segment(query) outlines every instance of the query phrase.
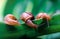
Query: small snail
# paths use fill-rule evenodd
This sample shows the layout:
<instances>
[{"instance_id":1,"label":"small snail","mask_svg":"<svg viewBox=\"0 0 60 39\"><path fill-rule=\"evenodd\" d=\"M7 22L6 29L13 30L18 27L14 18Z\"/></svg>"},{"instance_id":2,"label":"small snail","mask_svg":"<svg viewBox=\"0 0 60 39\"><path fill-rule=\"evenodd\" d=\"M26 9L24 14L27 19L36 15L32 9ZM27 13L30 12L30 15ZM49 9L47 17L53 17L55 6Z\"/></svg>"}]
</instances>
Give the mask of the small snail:
<instances>
[{"instance_id":1,"label":"small snail","mask_svg":"<svg viewBox=\"0 0 60 39\"><path fill-rule=\"evenodd\" d=\"M37 28L37 25L33 23L32 22L33 18L34 20L34 16L29 12L24 12L21 16L21 20L22 20L29 26L35 28Z\"/></svg>"},{"instance_id":2,"label":"small snail","mask_svg":"<svg viewBox=\"0 0 60 39\"><path fill-rule=\"evenodd\" d=\"M17 20L12 14L9 14L5 16L4 21L6 24L11 25L19 25L19 22Z\"/></svg>"},{"instance_id":3,"label":"small snail","mask_svg":"<svg viewBox=\"0 0 60 39\"><path fill-rule=\"evenodd\" d=\"M36 19L41 19L39 18L50 20L51 19L50 16L45 13L39 13L36 17Z\"/></svg>"}]
</instances>

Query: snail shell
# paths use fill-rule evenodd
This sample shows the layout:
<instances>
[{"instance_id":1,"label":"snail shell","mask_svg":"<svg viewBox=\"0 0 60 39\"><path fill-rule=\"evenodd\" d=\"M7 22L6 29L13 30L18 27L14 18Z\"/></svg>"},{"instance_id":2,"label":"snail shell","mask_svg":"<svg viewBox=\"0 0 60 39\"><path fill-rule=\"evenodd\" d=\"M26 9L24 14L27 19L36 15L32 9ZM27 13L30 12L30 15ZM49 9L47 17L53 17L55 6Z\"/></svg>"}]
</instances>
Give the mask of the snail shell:
<instances>
[{"instance_id":1,"label":"snail shell","mask_svg":"<svg viewBox=\"0 0 60 39\"><path fill-rule=\"evenodd\" d=\"M25 23L28 19L33 20L34 18L34 16L29 12L24 12L21 16L21 18Z\"/></svg>"},{"instance_id":2,"label":"snail shell","mask_svg":"<svg viewBox=\"0 0 60 39\"><path fill-rule=\"evenodd\" d=\"M9 14L5 16L4 21L6 24L11 25L19 25L19 22L17 20L12 14Z\"/></svg>"},{"instance_id":3,"label":"snail shell","mask_svg":"<svg viewBox=\"0 0 60 39\"><path fill-rule=\"evenodd\" d=\"M36 19L38 19L42 18L43 20L43 18L49 20L51 19L50 16L45 13L39 13L36 17Z\"/></svg>"}]
</instances>

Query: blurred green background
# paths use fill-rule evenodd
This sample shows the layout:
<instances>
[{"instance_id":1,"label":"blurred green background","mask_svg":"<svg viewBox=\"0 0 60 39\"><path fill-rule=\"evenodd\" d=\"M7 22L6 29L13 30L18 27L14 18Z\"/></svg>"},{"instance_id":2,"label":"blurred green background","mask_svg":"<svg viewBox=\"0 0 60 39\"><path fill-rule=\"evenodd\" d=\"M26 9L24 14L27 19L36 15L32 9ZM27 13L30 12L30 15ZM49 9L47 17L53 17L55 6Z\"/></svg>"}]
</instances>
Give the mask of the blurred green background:
<instances>
[{"instance_id":1,"label":"blurred green background","mask_svg":"<svg viewBox=\"0 0 60 39\"><path fill-rule=\"evenodd\" d=\"M0 39L21 39L19 38L23 39L20 37L26 36L32 39L32 38L35 39L39 39L37 38L42 39L53 39L51 38L55 39L60 38L60 0L0 0ZM44 12L50 15L51 17L51 19L49 23L50 24L48 29L48 27L46 27L46 29L48 32L43 31L45 32L44 35L42 31L42 37L39 33L39 36L35 34L38 33L35 29L27 27L28 26L24 24L26 23L23 23L20 19L19 21L20 15L24 12L31 12L34 16L35 17L38 13L43 12ZM12 27L8 25L5 24L3 20L4 18L7 14L12 14L17 18L20 23L21 21L21 26L16 26ZM38 24L42 21L40 20L35 20L34 22L37 24ZM51 33L52 33L52 34L51 35ZM32 36L32 34L33 34L33 35Z\"/></svg>"}]
</instances>

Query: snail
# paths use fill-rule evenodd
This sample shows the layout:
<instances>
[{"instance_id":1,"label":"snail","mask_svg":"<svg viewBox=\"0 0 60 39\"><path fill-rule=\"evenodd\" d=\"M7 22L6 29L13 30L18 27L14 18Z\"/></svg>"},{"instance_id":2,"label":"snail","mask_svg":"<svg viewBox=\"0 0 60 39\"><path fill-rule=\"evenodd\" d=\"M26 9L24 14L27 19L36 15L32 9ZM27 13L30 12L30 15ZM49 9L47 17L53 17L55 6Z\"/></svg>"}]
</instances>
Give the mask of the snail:
<instances>
[{"instance_id":1,"label":"snail","mask_svg":"<svg viewBox=\"0 0 60 39\"><path fill-rule=\"evenodd\" d=\"M22 12L21 19L22 20L29 26L34 28L38 28L36 27L38 26L31 21L35 18L34 17L30 12L24 12L23 14Z\"/></svg>"},{"instance_id":2,"label":"snail","mask_svg":"<svg viewBox=\"0 0 60 39\"><path fill-rule=\"evenodd\" d=\"M39 18L50 20L51 19L50 16L45 13L39 13L36 17L36 19L41 19Z\"/></svg>"},{"instance_id":3,"label":"snail","mask_svg":"<svg viewBox=\"0 0 60 39\"><path fill-rule=\"evenodd\" d=\"M52 18L47 13L40 13L36 17L37 20L42 19L43 21L39 24L39 26L38 26L38 32L40 32L40 33L44 31L41 31L41 30L45 30L46 27L48 27L49 28L49 21ZM40 32L41 31L41 32Z\"/></svg>"},{"instance_id":4,"label":"snail","mask_svg":"<svg viewBox=\"0 0 60 39\"><path fill-rule=\"evenodd\" d=\"M9 14L5 16L4 21L5 23L9 25L14 25L12 26L16 25L19 25L19 23L15 17L11 14Z\"/></svg>"}]
</instances>

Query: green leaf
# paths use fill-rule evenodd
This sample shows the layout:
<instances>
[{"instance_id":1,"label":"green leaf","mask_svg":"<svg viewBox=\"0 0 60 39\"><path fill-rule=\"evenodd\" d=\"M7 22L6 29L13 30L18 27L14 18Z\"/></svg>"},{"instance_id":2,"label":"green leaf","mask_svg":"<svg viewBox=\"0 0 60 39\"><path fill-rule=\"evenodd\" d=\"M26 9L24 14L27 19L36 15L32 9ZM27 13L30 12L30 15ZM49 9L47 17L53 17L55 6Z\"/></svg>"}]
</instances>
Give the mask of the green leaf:
<instances>
[{"instance_id":1,"label":"green leaf","mask_svg":"<svg viewBox=\"0 0 60 39\"><path fill-rule=\"evenodd\" d=\"M47 35L39 36L36 38L47 39L60 39L60 32L56 33L50 34Z\"/></svg>"}]
</instances>

